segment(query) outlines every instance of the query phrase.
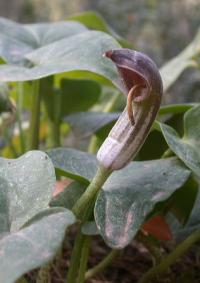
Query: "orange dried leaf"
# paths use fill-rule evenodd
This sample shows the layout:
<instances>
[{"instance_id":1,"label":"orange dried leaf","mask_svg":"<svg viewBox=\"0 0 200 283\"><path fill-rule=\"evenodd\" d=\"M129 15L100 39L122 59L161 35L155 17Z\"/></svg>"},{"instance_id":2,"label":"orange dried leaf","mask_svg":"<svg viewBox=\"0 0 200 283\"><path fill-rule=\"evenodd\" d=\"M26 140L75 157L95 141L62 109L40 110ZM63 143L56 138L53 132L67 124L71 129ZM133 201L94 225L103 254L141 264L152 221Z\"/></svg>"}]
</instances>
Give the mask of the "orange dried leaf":
<instances>
[{"instance_id":1,"label":"orange dried leaf","mask_svg":"<svg viewBox=\"0 0 200 283\"><path fill-rule=\"evenodd\" d=\"M145 233L149 234L153 236L159 240L163 241L167 241L172 240L173 237L169 226L165 220L165 218L160 215L156 215L148 221L142 225L141 230Z\"/></svg>"}]
</instances>

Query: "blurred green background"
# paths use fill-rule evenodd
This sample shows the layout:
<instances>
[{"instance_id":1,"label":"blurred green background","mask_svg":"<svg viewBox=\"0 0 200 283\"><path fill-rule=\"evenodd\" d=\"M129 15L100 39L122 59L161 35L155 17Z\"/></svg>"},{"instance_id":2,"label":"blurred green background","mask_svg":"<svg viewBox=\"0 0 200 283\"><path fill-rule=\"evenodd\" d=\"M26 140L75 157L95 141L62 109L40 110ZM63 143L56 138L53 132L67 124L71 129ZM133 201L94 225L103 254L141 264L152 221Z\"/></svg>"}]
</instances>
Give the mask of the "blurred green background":
<instances>
[{"instance_id":1,"label":"blurred green background","mask_svg":"<svg viewBox=\"0 0 200 283\"><path fill-rule=\"evenodd\" d=\"M65 0L0 0L0 16L15 20L24 23L54 21L65 20L69 15L89 10L95 11L102 15L110 26L120 35L133 43L135 49L142 51L146 53L155 60L159 67L167 61L178 54L184 47L190 43L197 31L200 24L200 0L141 0L127 0L123 1L119 0L72 0L74 1ZM189 102L194 101L198 101L200 82L199 71L187 69L170 91L166 102L179 102L184 101Z\"/></svg>"}]
</instances>

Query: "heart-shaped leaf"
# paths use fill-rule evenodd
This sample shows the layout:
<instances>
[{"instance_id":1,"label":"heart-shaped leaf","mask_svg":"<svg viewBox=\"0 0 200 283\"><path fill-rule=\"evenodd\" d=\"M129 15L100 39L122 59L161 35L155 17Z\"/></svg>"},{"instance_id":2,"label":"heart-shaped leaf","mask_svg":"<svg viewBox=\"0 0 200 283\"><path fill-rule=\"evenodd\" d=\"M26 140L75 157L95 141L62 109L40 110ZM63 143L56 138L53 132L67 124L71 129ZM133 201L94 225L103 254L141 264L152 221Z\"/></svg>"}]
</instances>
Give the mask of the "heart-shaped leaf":
<instances>
[{"instance_id":1,"label":"heart-shaped leaf","mask_svg":"<svg viewBox=\"0 0 200 283\"><path fill-rule=\"evenodd\" d=\"M55 173L53 165L50 159L45 153L38 151L31 151L16 159L10 159L0 158L0 249L0 253L3 259L0 263L0 277L2 282L12 283L23 274L50 261L55 255L59 248L65 235L65 229L75 221L73 214L65 209L59 208L47 209L52 195L55 183Z\"/></svg>"},{"instance_id":2,"label":"heart-shaped leaf","mask_svg":"<svg viewBox=\"0 0 200 283\"><path fill-rule=\"evenodd\" d=\"M0 253L2 259L0 263L0 274L1 282L12 283L25 273L49 262L56 254L60 247L65 236L65 231L67 227L75 222L75 217L70 211L60 208L52 208L42 212L34 217L30 222L29 225L20 230L5 236L0 239Z\"/></svg>"},{"instance_id":3,"label":"heart-shaped leaf","mask_svg":"<svg viewBox=\"0 0 200 283\"><path fill-rule=\"evenodd\" d=\"M16 159L8 159L0 158L0 198L1 206L0 223L1 231L7 232L12 231L12 232L20 228L28 219L32 218L35 214L44 209L47 208L55 185L55 174L53 165L50 159L45 153L38 151L31 151Z\"/></svg>"},{"instance_id":4,"label":"heart-shaped leaf","mask_svg":"<svg viewBox=\"0 0 200 283\"><path fill-rule=\"evenodd\" d=\"M109 49L115 49L121 46L109 35L102 32L94 31L85 31L70 37L59 40L40 48L26 54L23 58L30 63L23 66L17 65L0 65L0 81L20 81L40 79L40 78L59 73L77 71L89 71L105 78L120 87L121 86L116 69L110 61L102 57L102 54Z\"/></svg>"},{"instance_id":5,"label":"heart-shaped leaf","mask_svg":"<svg viewBox=\"0 0 200 283\"><path fill-rule=\"evenodd\" d=\"M164 124L160 124L163 134L171 150L176 153L177 156L196 174L200 177L200 152L199 154L200 144L199 142L200 138L200 119L199 121L200 113L200 106L197 106L186 112L184 116L184 134L183 138L180 138L176 131L172 128Z\"/></svg>"},{"instance_id":6,"label":"heart-shaped leaf","mask_svg":"<svg viewBox=\"0 0 200 283\"><path fill-rule=\"evenodd\" d=\"M85 26L79 23L75 22L67 22L47 23L29 24L23 25L7 19L0 18L0 56L8 63L18 63L23 60L25 55L34 50L47 45L51 43L71 36L76 34L88 30Z\"/></svg>"},{"instance_id":7,"label":"heart-shaped leaf","mask_svg":"<svg viewBox=\"0 0 200 283\"><path fill-rule=\"evenodd\" d=\"M69 148L57 148L52 150L48 151L48 154L52 161L57 172L61 175L66 176L70 178L78 181L82 183L88 184L89 182L94 176L97 170L97 161L95 156L91 154L77 150Z\"/></svg>"},{"instance_id":8,"label":"heart-shaped leaf","mask_svg":"<svg viewBox=\"0 0 200 283\"><path fill-rule=\"evenodd\" d=\"M139 162L133 162L123 169L117 172L114 172L106 182L103 188L100 192L97 199L95 207L95 219L100 233L108 245L114 248L122 248L129 244L145 220L148 215L152 210L155 204L170 197L172 193L183 185L189 177L190 173L178 160L176 157L167 159Z\"/></svg>"}]
</instances>

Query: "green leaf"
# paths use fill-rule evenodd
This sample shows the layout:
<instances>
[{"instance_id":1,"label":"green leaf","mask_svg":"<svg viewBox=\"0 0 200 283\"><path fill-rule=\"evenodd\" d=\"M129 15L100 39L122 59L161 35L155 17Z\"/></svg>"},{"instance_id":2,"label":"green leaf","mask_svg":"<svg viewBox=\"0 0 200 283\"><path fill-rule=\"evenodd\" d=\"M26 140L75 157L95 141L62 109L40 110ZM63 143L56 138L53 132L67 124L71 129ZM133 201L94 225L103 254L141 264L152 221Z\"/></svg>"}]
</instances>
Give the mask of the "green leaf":
<instances>
[{"instance_id":1,"label":"green leaf","mask_svg":"<svg viewBox=\"0 0 200 283\"><path fill-rule=\"evenodd\" d=\"M47 208L55 185L55 174L53 165L50 159L45 153L38 151L31 151L16 159L10 159L0 158L0 223L1 231L3 232L15 231L21 227L28 219L32 218L35 214L44 209Z\"/></svg>"},{"instance_id":2,"label":"green leaf","mask_svg":"<svg viewBox=\"0 0 200 283\"><path fill-rule=\"evenodd\" d=\"M65 190L53 198L50 202L50 206L53 207L63 207L71 210L72 209L74 205L84 192L86 188L86 185L78 183L79 182L73 182L64 189Z\"/></svg>"},{"instance_id":3,"label":"green leaf","mask_svg":"<svg viewBox=\"0 0 200 283\"><path fill-rule=\"evenodd\" d=\"M37 48L40 47L48 45L52 43L75 35L83 32L87 30L87 28L83 25L74 21L65 22L67 21L60 21L62 22L46 23L26 24L24 26L30 33L34 35L34 36L37 40Z\"/></svg>"},{"instance_id":4,"label":"green leaf","mask_svg":"<svg viewBox=\"0 0 200 283\"><path fill-rule=\"evenodd\" d=\"M33 46L36 46L36 41L34 37L26 28L21 25L7 19L1 18L0 19L0 56L4 61L12 63L17 62L18 62L22 59L24 55L33 50Z\"/></svg>"},{"instance_id":5,"label":"green leaf","mask_svg":"<svg viewBox=\"0 0 200 283\"><path fill-rule=\"evenodd\" d=\"M94 176L97 170L97 161L95 156L91 154L73 149L69 148L57 148L47 152L47 153L51 159L57 172L61 175L66 176L70 178L78 181L82 183L88 184L89 182Z\"/></svg>"},{"instance_id":6,"label":"green leaf","mask_svg":"<svg viewBox=\"0 0 200 283\"><path fill-rule=\"evenodd\" d=\"M83 24L89 28L89 29L102 31L111 35L117 39L123 47L132 47L131 43L130 43L121 37L110 27L99 13L91 11L88 11L86 12L75 14L67 18L69 20L77 21Z\"/></svg>"},{"instance_id":7,"label":"green leaf","mask_svg":"<svg viewBox=\"0 0 200 283\"><path fill-rule=\"evenodd\" d=\"M70 125L75 136L80 139L85 138L92 135L105 126L116 120L119 116L119 113L113 113L93 112L82 112L80 113L76 113L66 116L65 121Z\"/></svg>"},{"instance_id":8,"label":"green leaf","mask_svg":"<svg viewBox=\"0 0 200 283\"><path fill-rule=\"evenodd\" d=\"M199 55L200 53L200 30L199 30L193 41L177 56L165 64L160 70L162 79L163 79L163 83L164 91L167 91L171 85L175 82L184 70L189 67L197 67L197 65L195 61L195 56Z\"/></svg>"},{"instance_id":9,"label":"green leaf","mask_svg":"<svg viewBox=\"0 0 200 283\"><path fill-rule=\"evenodd\" d=\"M55 173L53 165L50 159L45 153L38 151L31 151L16 159L10 159L0 158L0 253L3 259L0 263L0 277L2 282L11 283L18 279L21 275L48 262L54 257L60 246L64 238L66 228L70 225L74 223L75 219L72 213L62 208L58 208L48 209L48 205L55 185Z\"/></svg>"},{"instance_id":10,"label":"green leaf","mask_svg":"<svg viewBox=\"0 0 200 283\"><path fill-rule=\"evenodd\" d=\"M87 28L81 24L76 22L67 22L47 23L43 23L22 25L8 19L0 18L0 55L6 62L11 63L18 63L25 58L23 57L30 52L43 46L49 45L51 43L71 36L76 34L87 30Z\"/></svg>"},{"instance_id":11,"label":"green leaf","mask_svg":"<svg viewBox=\"0 0 200 283\"><path fill-rule=\"evenodd\" d=\"M1 282L12 283L25 273L49 262L55 256L59 249L65 236L65 232L67 227L75 222L75 217L70 211L60 208L52 208L42 212L33 219L30 225L20 230L5 236L0 239L0 252L2 259L0 263L0 274Z\"/></svg>"},{"instance_id":12,"label":"green leaf","mask_svg":"<svg viewBox=\"0 0 200 283\"><path fill-rule=\"evenodd\" d=\"M102 54L109 49L121 47L110 35L101 32L89 31L83 24L71 21L52 23L46 23L22 25L0 17L0 56L9 64L0 64L0 81L19 81L34 80L54 74L63 73L73 74L74 70L79 73L91 72L99 78L103 78L110 83L114 78L114 83L119 84L117 81L117 72L113 64L107 58L102 58Z\"/></svg>"},{"instance_id":13,"label":"green leaf","mask_svg":"<svg viewBox=\"0 0 200 283\"><path fill-rule=\"evenodd\" d=\"M184 134L183 138L180 138L176 131L172 128L164 124L160 124L163 134L171 150L190 168L196 175L200 176L200 155L199 151L200 129L200 106L197 106L186 112L184 116Z\"/></svg>"},{"instance_id":14,"label":"green leaf","mask_svg":"<svg viewBox=\"0 0 200 283\"><path fill-rule=\"evenodd\" d=\"M26 54L25 59L29 60L33 66L30 68L24 66L10 65L0 65L0 81L21 81L38 79L44 77L57 73L77 71L87 71L92 72L104 77L108 80L120 87L121 87L120 81L118 77L117 71L111 61L103 57L102 54L109 49L118 48L121 46L110 36L104 33L95 31L87 31L55 42L44 47L39 48L31 53Z\"/></svg>"},{"instance_id":15,"label":"green leaf","mask_svg":"<svg viewBox=\"0 0 200 283\"><path fill-rule=\"evenodd\" d=\"M99 194L95 206L95 220L101 235L109 246L115 248L122 248L129 244L138 231L148 215L157 203L170 197L172 193L183 185L189 177L190 173L178 160L176 157L167 159L139 162L133 162L123 169L119 171L114 172L106 182Z\"/></svg>"}]
</instances>

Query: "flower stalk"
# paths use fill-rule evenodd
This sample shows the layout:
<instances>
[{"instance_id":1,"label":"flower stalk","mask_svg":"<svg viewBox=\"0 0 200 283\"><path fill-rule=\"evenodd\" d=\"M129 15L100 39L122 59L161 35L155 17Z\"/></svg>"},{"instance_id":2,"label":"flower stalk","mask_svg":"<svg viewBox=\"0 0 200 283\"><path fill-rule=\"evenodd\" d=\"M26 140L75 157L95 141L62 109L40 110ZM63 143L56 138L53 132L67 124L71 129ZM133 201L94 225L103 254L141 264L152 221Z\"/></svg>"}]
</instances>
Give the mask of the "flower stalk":
<instances>
[{"instance_id":1,"label":"flower stalk","mask_svg":"<svg viewBox=\"0 0 200 283\"><path fill-rule=\"evenodd\" d=\"M39 138L40 120L40 105L41 97L39 80L36 80L32 82L32 91L33 89L32 98L32 106L30 116L29 135L29 140L28 149L30 150L34 149L38 149L39 145Z\"/></svg>"}]
</instances>

